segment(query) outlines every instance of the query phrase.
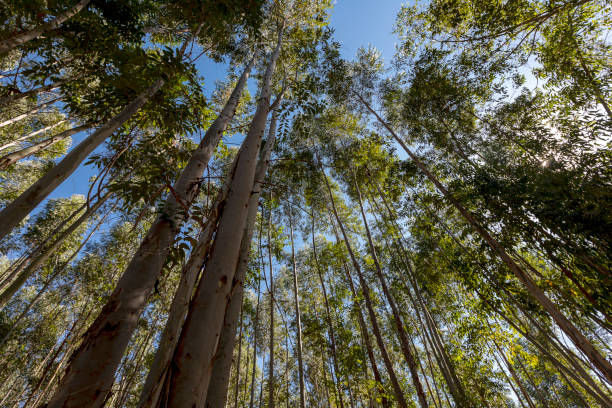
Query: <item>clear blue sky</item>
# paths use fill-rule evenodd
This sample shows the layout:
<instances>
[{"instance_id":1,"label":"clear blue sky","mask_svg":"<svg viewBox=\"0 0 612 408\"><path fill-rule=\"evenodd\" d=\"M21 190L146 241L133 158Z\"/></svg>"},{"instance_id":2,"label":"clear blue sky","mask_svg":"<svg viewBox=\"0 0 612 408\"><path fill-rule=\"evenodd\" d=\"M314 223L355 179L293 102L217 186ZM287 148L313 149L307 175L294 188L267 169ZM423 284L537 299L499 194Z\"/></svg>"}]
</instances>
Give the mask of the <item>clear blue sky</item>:
<instances>
[{"instance_id":1,"label":"clear blue sky","mask_svg":"<svg viewBox=\"0 0 612 408\"><path fill-rule=\"evenodd\" d=\"M334 38L342 44L342 54L344 58L352 59L358 47L372 45L381 51L386 63L392 58L396 39L392 32L395 17L403 2L398 0L337 0L331 12L330 26L335 30ZM89 186L89 179L97 174L93 168L81 166L76 172L51 194L50 198L66 197L75 194L86 194ZM204 86L208 94L215 88L215 81L224 79L226 72L226 65L215 63L202 57L202 61L197 65L205 79ZM73 139L73 145L81 141L86 135L79 135Z\"/></svg>"},{"instance_id":2,"label":"clear blue sky","mask_svg":"<svg viewBox=\"0 0 612 408\"><path fill-rule=\"evenodd\" d=\"M401 6L407 1L391 0L336 0L332 14L330 24L335 30L335 39L342 44L342 53L345 58L349 59L353 57L360 46L368 47L369 43L381 51L386 63L390 61L393 55L396 39L392 32L396 16Z\"/></svg>"}]
</instances>

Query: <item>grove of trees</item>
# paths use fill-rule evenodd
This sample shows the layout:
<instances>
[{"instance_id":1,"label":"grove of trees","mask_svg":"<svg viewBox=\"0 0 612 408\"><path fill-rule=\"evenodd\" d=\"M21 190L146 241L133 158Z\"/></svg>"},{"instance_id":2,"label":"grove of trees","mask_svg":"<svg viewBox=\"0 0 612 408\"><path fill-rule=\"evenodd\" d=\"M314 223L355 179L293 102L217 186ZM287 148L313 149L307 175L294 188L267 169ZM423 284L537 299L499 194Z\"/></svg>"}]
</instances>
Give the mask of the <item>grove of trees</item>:
<instances>
[{"instance_id":1,"label":"grove of trees","mask_svg":"<svg viewBox=\"0 0 612 408\"><path fill-rule=\"evenodd\" d=\"M396 36L394 59L385 62L373 43L347 58L330 22L334 0L0 0L0 407L269 408L291 407L362 408L472 408L612 407L612 86L612 3L604 0L436 0L400 4L394 27L379 28ZM226 67L226 76L213 85L207 68L214 62ZM79 192L65 186L76 178Z\"/></svg>"}]
</instances>

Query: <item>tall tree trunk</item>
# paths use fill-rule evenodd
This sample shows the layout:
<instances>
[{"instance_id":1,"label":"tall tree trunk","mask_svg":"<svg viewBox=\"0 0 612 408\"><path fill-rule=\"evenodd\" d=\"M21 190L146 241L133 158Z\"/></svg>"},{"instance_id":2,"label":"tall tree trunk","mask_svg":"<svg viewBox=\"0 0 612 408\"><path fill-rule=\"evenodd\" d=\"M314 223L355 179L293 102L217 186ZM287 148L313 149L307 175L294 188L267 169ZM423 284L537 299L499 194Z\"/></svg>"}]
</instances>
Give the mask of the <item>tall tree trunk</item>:
<instances>
[{"instance_id":1,"label":"tall tree trunk","mask_svg":"<svg viewBox=\"0 0 612 408\"><path fill-rule=\"evenodd\" d=\"M28 117L29 116L38 112L50 106L62 98L55 98L55 99L45 102L37 106L22 114L20 114L12 118L0 123L0 128L10 125Z\"/></svg>"},{"instance_id":2,"label":"tall tree trunk","mask_svg":"<svg viewBox=\"0 0 612 408\"><path fill-rule=\"evenodd\" d=\"M370 106L359 94L358 97L366 107L389 132L400 145L415 164L457 210L463 217L500 258L526 288L531 297L543 307L566 335L571 339L575 346L585 354L595 368L612 384L612 366L591 343L557 307L546 295L533 280L507 253L498 241L492 237L488 231L476 221L474 217L459 201L455 199L419 158L410 150L404 142L380 116Z\"/></svg>"},{"instance_id":3,"label":"tall tree trunk","mask_svg":"<svg viewBox=\"0 0 612 408\"><path fill-rule=\"evenodd\" d=\"M71 340L72 335L76 328L78 323L81 321L77 318L65 334L63 339L59 345L55 349L50 357L48 364L46 364L41 373L38 376L37 374L38 380L35 385L29 393L29 396L25 402L23 406L27 407L29 403L32 398L38 391L42 385L47 374L53 365L56 359L59 355L69 340Z\"/></svg>"},{"instance_id":4,"label":"tall tree trunk","mask_svg":"<svg viewBox=\"0 0 612 408\"><path fill-rule=\"evenodd\" d=\"M293 277L294 303L296 318L297 345L298 363L299 393L300 391L300 408L305 408L305 390L303 366L302 345L301 318L299 299L297 272L295 257L295 252L293 230L293 216L292 211L289 215L290 236L291 250L291 258Z\"/></svg>"},{"instance_id":5,"label":"tall tree trunk","mask_svg":"<svg viewBox=\"0 0 612 408\"><path fill-rule=\"evenodd\" d=\"M195 285L202 269L205 260L209 253L212 238L221 214L226 192L221 191L214 203L204 228L200 232L197 243L181 273L181 278L173 299L168 316L167 322L163 332L150 369L141 393L139 407L143 408L156 407L165 382L174 349L179 337L181 328L184 321Z\"/></svg>"},{"instance_id":6,"label":"tall tree trunk","mask_svg":"<svg viewBox=\"0 0 612 408\"><path fill-rule=\"evenodd\" d=\"M572 366L574 370L570 369L553 356L546 347L545 347L525 330L518 327L516 322L521 320L516 315L514 321L510 319L498 308L490 304L486 298L476 289L476 292L482 301L486 303L512 327L543 353L559 371L561 375L565 375L564 372L571 376L584 390L592 396L603 406L608 407L612 407L608 394L603 391L596 385L591 376L587 374L583 367L571 358L566 355L566 359ZM501 288L504 293L513 301L513 305L521 310L534 327L538 328L551 345L557 349L561 355L565 355L563 351L552 338L551 340L544 329L522 308L521 303L517 301L511 293L499 282L493 280L490 284ZM440 218L436 217L440 225L453 240L469 255L468 250L458 238L454 235ZM404 254L402 258L407 270L411 271L409 261L405 257L406 252L401 240L397 240ZM393 213L381 192L381 197L390 214ZM480 265L485 272L487 269L484 265ZM489 274L489 280L493 276ZM435 212L430 214L435 216ZM399 226L395 227L399 230Z\"/></svg>"},{"instance_id":7,"label":"tall tree trunk","mask_svg":"<svg viewBox=\"0 0 612 408\"><path fill-rule=\"evenodd\" d=\"M416 314L423 332L424 338L423 343L428 351L427 345L429 341L437 363L449 388L452 396L457 406L469 406L470 404L462 384L455 372L454 365L447 353L442 340L438 334L435 321L431 318L426 304L420 295L417 282L409 260L407 251L402 241L403 237L399 226L397 223L397 216L386 200L385 196L377 182L373 183L377 190L387 211L393 227L397 232L396 242L399 248L397 251L399 258L407 271L408 279L418 301L412 296L409 290L407 292ZM375 204L380 212L377 202L372 198L371 202ZM421 310L424 315L426 325L421 318ZM391 229L389 224L385 219L385 225ZM387 241L387 245L390 249L391 246Z\"/></svg>"},{"instance_id":8,"label":"tall tree trunk","mask_svg":"<svg viewBox=\"0 0 612 408\"><path fill-rule=\"evenodd\" d=\"M38 302L54 280L67 269L72 261L80 252L87 243L91 237L95 234L106 218L115 208L117 204L111 206L104 216L100 219L95 227L91 229L91 230L87 236L81 243L63 263L61 267L57 265L55 266L53 274L50 275L43 286L38 292L36 296L32 299L12 324L11 327L0 341L0 347L9 339L20 320L27 316L32 307ZM76 286L73 286L70 292L71 295L75 290Z\"/></svg>"},{"instance_id":9,"label":"tall tree trunk","mask_svg":"<svg viewBox=\"0 0 612 408\"><path fill-rule=\"evenodd\" d=\"M232 175L227 201L213 244L212 254L208 262L206 275L201 279L181 334L174 357L169 407L201 407L205 402L212 366L212 360L222 327L227 297L230 292L238 260L242 238L241 231L245 228L249 201L253 185L258 154L270 107L271 80L282 43L282 29L279 34L277 46L271 57L263 79L259 102L249 130L241 148L235 170Z\"/></svg>"},{"instance_id":10,"label":"tall tree trunk","mask_svg":"<svg viewBox=\"0 0 612 408\"><path fill-rule=\"evenodd\" d=\"M241 371L243 340L244 323L243 316L243 303L241 303L240 312L239 330L238 341L238 354L236 364L235 384L234 391L234 408L238 408L238 402L240 385L241 377ZM248 357L247 359L247 368L248 366ZM210 393L207 394L210 395Z\"/></svg>"},{"instance_id":11,"label":"tall tree trunk","mask_svg":"<svg viewBox=\"0 0 612 408\"><path fill-rule=\"evenodd\" d=\"M72 358L61 385L49 404L49 408L100 406L104 401L112 383L114 374L149 296L161 271L168 253L183 222L188 215L189 207L199 191L199 185L204 171L221 135L233 116L251 66L252 61L243 74L222 111L206 133L201 143L192 155L168 196L164 208L155 220L97 319L90 327L80 347ZM159 79L160 87L164 81Z\"/></svg>"},{"instance_id":12,"label":"tall tree trunk","mask_svg":"<svg viewBox=\"0 0 612 408\"><path fill-rule=\"evenodd\" d=\"M351 292L354 301L360 327L362 332L367 354L372 369L378 392L379 392L383 407L387 408L390 406L383 385L382 380L370 338L362 311L361 307L356 300L358 297L350 272L343 258L342 264ZM340 242L340 238L334 225L333 224L333 218L330 212L330 225L332 225L332 229L337 242Z\"/></svg>"},{"instance_id":13,"label":"tall tree trunk","mask_svg":"<svg viewBox=\"0 0 612 408\"><path fill-rule=\"evenodd\" d=\"M274 317L275 293L274 279L272 259L272 249L271 230L272 224L271 220L272 216L272 210L270 207L268 218L267 238L268 242L268 248L269 280L270 310L269 322L270 326L269 331L269 347L268 382L268 408L275 408L275 379L274 366L275 360L274 355L275 327L274 325L275 321ZM272 200L272 195L270 192L270 203Z\"/></svg>"},{"instance_id":14,"label":"tall tree trunk","mask_svg":"<svg viewBox=\"0 0 612 408\"><path fill-rule=\"evenodd\" d=\"M368 243L372 257L374 261L376 273L388 303L391 308L398 335L400 341L401 349L411 374L413 384L416 391L420 406L423 408L427 408L428 405L418 373L417 365L414 356L411 352L407 334L404 328L401 318L399 310L393 297L389 290L386 280L382 272L369 227L363 204L361 193L355 174L353 172L353 177L359 206L365 228Z\"/></svg>"},{"instance_id":15,"label":"tall tree trunk","mask_svg":"<svg viewBox=\"0 0 612 408\"><path fill-rule=\"evenodd\" d=\"M256 380L257 354L258 328L260 308L261 284L261 278L258 278L257 301L256 309L255 318L253 326L253 352L252 367L251 378L250 395L249 408L254 408L255 379ZM260 245L261 248L261 242Z\"/></svg>"},{"instance_id":16,"label":"tall tree trunk","mask_svg":"<svg viewBox=\"0 0 612 408\"><path fill-rule=\"evenodd\" d=\"M311 232L313 249L313 255L315 263L315 266L321 287L323 294L328 326L328 334L330 338L330 346L335 379L335 384L337 388L339 407L344 408L343 391L340 385L341 381L340 377L334 328L328 299L327 292L322 273L319 265L314 232L314 214L312 214Z\"/></svg>"},{"instance_id":17,"label":"tall tree trunk","mask_svg":"<svg viewBox=\"0 0 612 408\"><path fill-rule=\"evenodd\" d=\"M38 37L44 33L55 29L82 10L92 0L81 0L74 6L58 15L52 20L34 29L18 33L7 39L0 41L0 54L3 54L21 45Z\"/></svg>"},{"instance_id":18,"label":"tall tree trunk","mask_svg":"<svg viewBox=\"0 0 612 408\"><path fill-rule=\"evenodd\" d=\"M39 269L44 262L48 260L64 241L92 216L111 196L110 192L97 200L95 204L90 207L76 220L67 228L48 246L38 253L24 269L20 271L15 279L4 289L0 295L0 308L2 308L23 285L27 280L31 276Z\"/></svg>"},{"instance_id":19,"label":"tall tree trunk","mask_svg":"<svg viewBox=\"0 0 612 408\"><path fill-rule=\"evenodd\" d=\"M356 271L358 275L373 331L390 378L394 390L394 394L400 407L407 408L407 404L388 354L386 350L373 307L369 291L369 287L362 274L360 265L355 256L348 239L344 226L339 217L329 182L321 166L321 173L326 184L332 206L332 210L337 223L340 228L344 241Z\"/></svg>"},{"instance_id":20,"label":"tall tree trunk","mask_svg":"<svg viewBox=\"0 0 612 408\"><path fill-rule=\"evenodd\" d=\"M40 134L50 130L66 122L66 120L62 120L42 128L13 140L2 146L0 146L0 151L5 150L13 146L15 146L26 140L30 139Z\"/></svg>"},{"instance_id":21,"label":"tall tree trunk","mask_svg":"<svg viewBox=\"0 0 612 408\"><path fill-rule=\"evenodd\" d=\"M214 359L210 383L208 387L206 408L223 408L226 404L236 333L236 326L238 315L241 309L244 291L244 282L248 268L251 243L258 210L258 205L261 192L261 184L265 178L269 166L272 149L275 143L278 111L274 110L272 116L267 140L256 168L256 172L251 195L249 200L246 226L243 233L238 263L233 281L229 299L226 309L223 327Z\"/></svg>"},{"instance_id":22,"label":"tall tree trunk","mask_svg":"<svg viewBox=\"0 0 612 408\"><path fill-rule=\"evenodd\" d=\"M494 352L493 351L492 355L501 372L515 395L519 403L522 408L528 408L523 400L524 399L524 395L522 393L522 389L520 395L516 388L515 388L513 379L510 378L504 369L503 370L502 364L497 357L496 353ZM522 394L523 398L520 398Z\"/></svg>"},{"instance_id":23,"label":"tall tree trunk","mask_svg":"<svg viewBox=\"0 0 612 408\"><path fill-rule=\"evenodd\" d=\"M506 355L501 349L495 340L496 339L492 339L494 344L506 367L510 373L521 392L527 403L530 408L536 408L532 400L527 391L524 387L519 377L515 371L511 364L507 359Z\"/></svg>"},{"instance_id":24,"label":"tall tree trunk","mask_svg":"<svg viewBox=\"0 0 612 408\"><path fill-rule=\"evenodd\" d=\"M85 124L62 132L26 148L13 152L2 157L0 157L0 170L4 170L17 161L44 150L54 144L75 134L88 129L93 125L90 124Z\"/></svg>"},{"instance_id":25,"label":"tall tree trunk","mask_svg":"<svg viewBox=\"0 0 612 408\"><path fill-rule=\"evenodd\" d=\"M72 149L66 156L42 177L0 212L0 241L4 238L39 204L58 186L79 167L83 160L116 130L135 114L164 84L164 79L158 79L153 85L140 95L118 114Z\"/></svg>"}]
</instances>

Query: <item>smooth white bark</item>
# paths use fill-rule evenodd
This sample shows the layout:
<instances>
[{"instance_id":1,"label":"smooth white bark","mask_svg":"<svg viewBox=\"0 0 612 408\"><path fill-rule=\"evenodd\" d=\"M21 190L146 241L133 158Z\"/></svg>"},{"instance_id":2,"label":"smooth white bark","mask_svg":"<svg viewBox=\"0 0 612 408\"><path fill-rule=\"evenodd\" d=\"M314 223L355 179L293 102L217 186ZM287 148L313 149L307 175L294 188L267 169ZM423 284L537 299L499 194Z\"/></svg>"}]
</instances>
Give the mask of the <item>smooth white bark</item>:
<instances>
[{"instance_id":1,"label":"smooth white bark","mask_svg":"<svg viewBox=\"0 0 612 408\"><path fill-rule=\"evenodd\" d=\"M258 154L269 110L271 79L281 47L282 31L279 35L277 47L272 56L263 79L258 105L247 136L242 146L230 187L226 206L219 225L205 277L201 280L193 300L191 309L187 317L175 355L169 396L168 407L202 407L205 402L212 368L212 360L220 334L228 296L236 270L242 237L240 232L245 228L249 201L254 179Z\"/></svg>"}]
</instances>

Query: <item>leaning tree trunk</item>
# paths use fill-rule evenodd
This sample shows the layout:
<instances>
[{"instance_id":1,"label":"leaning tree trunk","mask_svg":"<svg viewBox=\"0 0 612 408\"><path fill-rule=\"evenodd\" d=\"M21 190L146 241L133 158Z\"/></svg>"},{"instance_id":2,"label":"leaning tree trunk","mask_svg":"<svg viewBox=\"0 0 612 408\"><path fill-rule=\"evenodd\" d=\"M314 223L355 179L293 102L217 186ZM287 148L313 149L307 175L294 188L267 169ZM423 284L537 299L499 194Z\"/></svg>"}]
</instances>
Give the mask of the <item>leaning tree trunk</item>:
<instances>
[{"instance_id":1,"label":"leaning tree trunk","mask_svg":"<svg viewBox=\"0 0 612 408\"><path fill-rule=\"evenodd\" d=\"M355 256L351 246L343 224L339 217L329 182L321 166L321 172L326 184L332 206L332 210L336 221L340 229L346 246L356 271L358 275L371 324L377 342L393 387L395 396L400 407L405 408L408 406L386 349L380 330L369 293L369 287L362 274L360 265Z\"/></svg>"},{"instance_id":2,"label":"leaning tree trunk","mask_svg":"<svg viewBox=\"0 0 612 408\"><path fill-rule=\"evenodd\" d=\"M90 128L92 124L86 124L84 125L78 126L60 133L28 147L6 155L0 158L0 170L4 170L17 161L37 153L66 138Z\"/></svg>"},{"instance_id":3,"label":"leaning tree trunk","mask_svg":"<svg viewBox=\"0 0 612 408\"><path fill-rule=\"evenodd\" d=\"M258 105L249 130L241 149L234 172L230 176L231 181L226 205L218 227L211 257L207 263L206 275L200 281L175 352L171 375L168 407L201 407L205 402L212 369L212 360L222 327L228 295L231 288L238 261L242 237L240 232L245 228L249 201L253 185L258 154L270 107L271 80L282 43L282 30L280 31L276 48L270 60L263 79Z\"/></svg>"},{"instance_id":4,"label":"leaning tree trunk","mask_svg":"<svg viewBox=\"0 0 612 408\"><path fill-rule=\"evenodd\" d=\"M411 374L413 384L416 391L420 406L423 408L427 408L428 405L422 385L418 375L417 363L411 351L406 331L403 325L399 310L393 296L390 292L384 276L382 272L376 251L373 242L364 208L360 189L356 179L355 174L353 174L354 182L359 206L367 237L368 244L374 263L377 276L380 282L385 296L391 308L398 335L400 342L401 349Z\"/></svg>"},{"instance_id":5,"label":"leaning tree trunk","mask_svg":"<svg viewBox=\"0 0 612 408\"><path fill-rule=\"evenodd\" d=\"M248 267L250 250L258 208L261 191L261 185L266 175L269 165L271 152L275 142L276 134L277 112L275 109L272 116L267 140L257 166L251 196L249 200L246 226L244 230L241 244L238 264L233 281L228 304L226 308L223 327L215 355L210 383L208 387L206 408L222 408L226 405L232 359L236 336L236 326L243 299L244 287L244 281ZM239 364L237 368L238 374L240 369Z\"/></svg>"},{"instance_id":6,"label":"leaning tree trunk","mask_svg":"<svg viewBox=\"0 0 612 408\"><path fill-rule=\"evenodd\" d=\"M227 186L223 186L212 206L206 224L199 234L197 242L193 249L188 261L183 268L181 275L182 277L173 299L168 316L166 325L163 332L152 364L148 374L140 396L139 408L157 407L160 396L166 382L173 353L179 338L181 328L188 310L190 300L196 283L204 267L204 263L210 252L213 236L222 213L228 191ZM236 158L232 164L232 170L236 163Z\"/></svg>"},{"instance_id":7,"label":"leaning tree trunk","mask_svg":"<svg viewBox=\"0 0 612 408\"><path fill-rule=\"evenodd\" d=\"M116 130L136 113L164 84L164 79L158 79L153 85L135 99L117 115L85 139L73 149L58 163L48 172L23 193L0 212L0 241L5 237L39 204L58 186L76 170L85 158Z\"/></svg>"},{"instance_id":8,"label":"leaning tree trunk","mask_svg":"<svg viewBox=\"0 0 612 408\"><path fill-rule=\"evenodd\" d=\"M258 281L258 285L257 294L258 292L256 308L255 317L253 324L253 357L252 362L251 381L250 393L249 408L253 408L254 406L255 383L256 377L257 353L258 330L260 307L261 285L261 280L259 277Z\"/></svg>"},{"instance_id":9,"label":"leaning tree trunk","mask_svg":"<svg viewBox=\"0 0 612 408\"><path fill-rule=\"evenodd\" d=\"M377 182L373 183L376 188L392 222L393 227L397 232L398 236L396 242L399 247L398 253L400 258L408 273L408 279L419 302L415 300L408 290L407 292L415 310L426 339L423 343L427 347L427 340L431 344L433 353L451 393L456 405L461 407L470 405L466 394L464 388L455 371L454 365L450 358L438 333L436 324L430 314L426 304L420 294L414 272L410 264L407 251L402 241L403 235L397 221L397 216L390 206L386 199L384 194ZM422 310L425 317L426 325L424 325L421 319L419 310ZM376 200L372 199L372 203L376 204Z\"/></svg>"},{"instance_id":10,"label":"leaning tree trunk","mask_svg":"<svg viewBox=\"0 0 612 408\"><path fill-rule=\"evenodd\" d=\"M7 39L0 41L0 54L3 54L19 46L40 36L44 33L55 29L82 10L92 0L82 0L76 4L76 5L60 14L50 21L34 29L18 33Z\"/></svg>"},{"instance_id":11,"label":"leaning tree trunk","mask_svg":"<svg viewBox=\"0 0 612 408\"><path fill-rule=\"evenodd\" d=\"M201 143L192 155L168 196L164 208L155 220L97 319L89 328L80 347L73 356L60 386L49 404L49 408L99 406L104 402L112 384L115 372L148 298L161 271L167 255L183 222L188 215L188 209L199 190L200 180L219 139L234 113L243 90L252 62L246 69L222 111L206 133ZM164 81L159 79L160 87Z\"/></svg>"},{"instance_id":12,"label":"leaning tree trunk","mask_svg":"<svg viewBox=\"0 0 612 408\"><path fill-rule=\"evenodd\" d=\"M543 307L560 328L572 341L577 349L582 351L596 369L612 384L612 366L591 343L559 309L546 295L545 293L536 283L508 254L502 246L475 218L459 201L452 196L449 192L427 167L408 147L404 142L365 100L358 96L358 97L366 107L389 132L416 165L463 217L500 258L526 288L530 296Z\"/></svg>"}]
</instances>

